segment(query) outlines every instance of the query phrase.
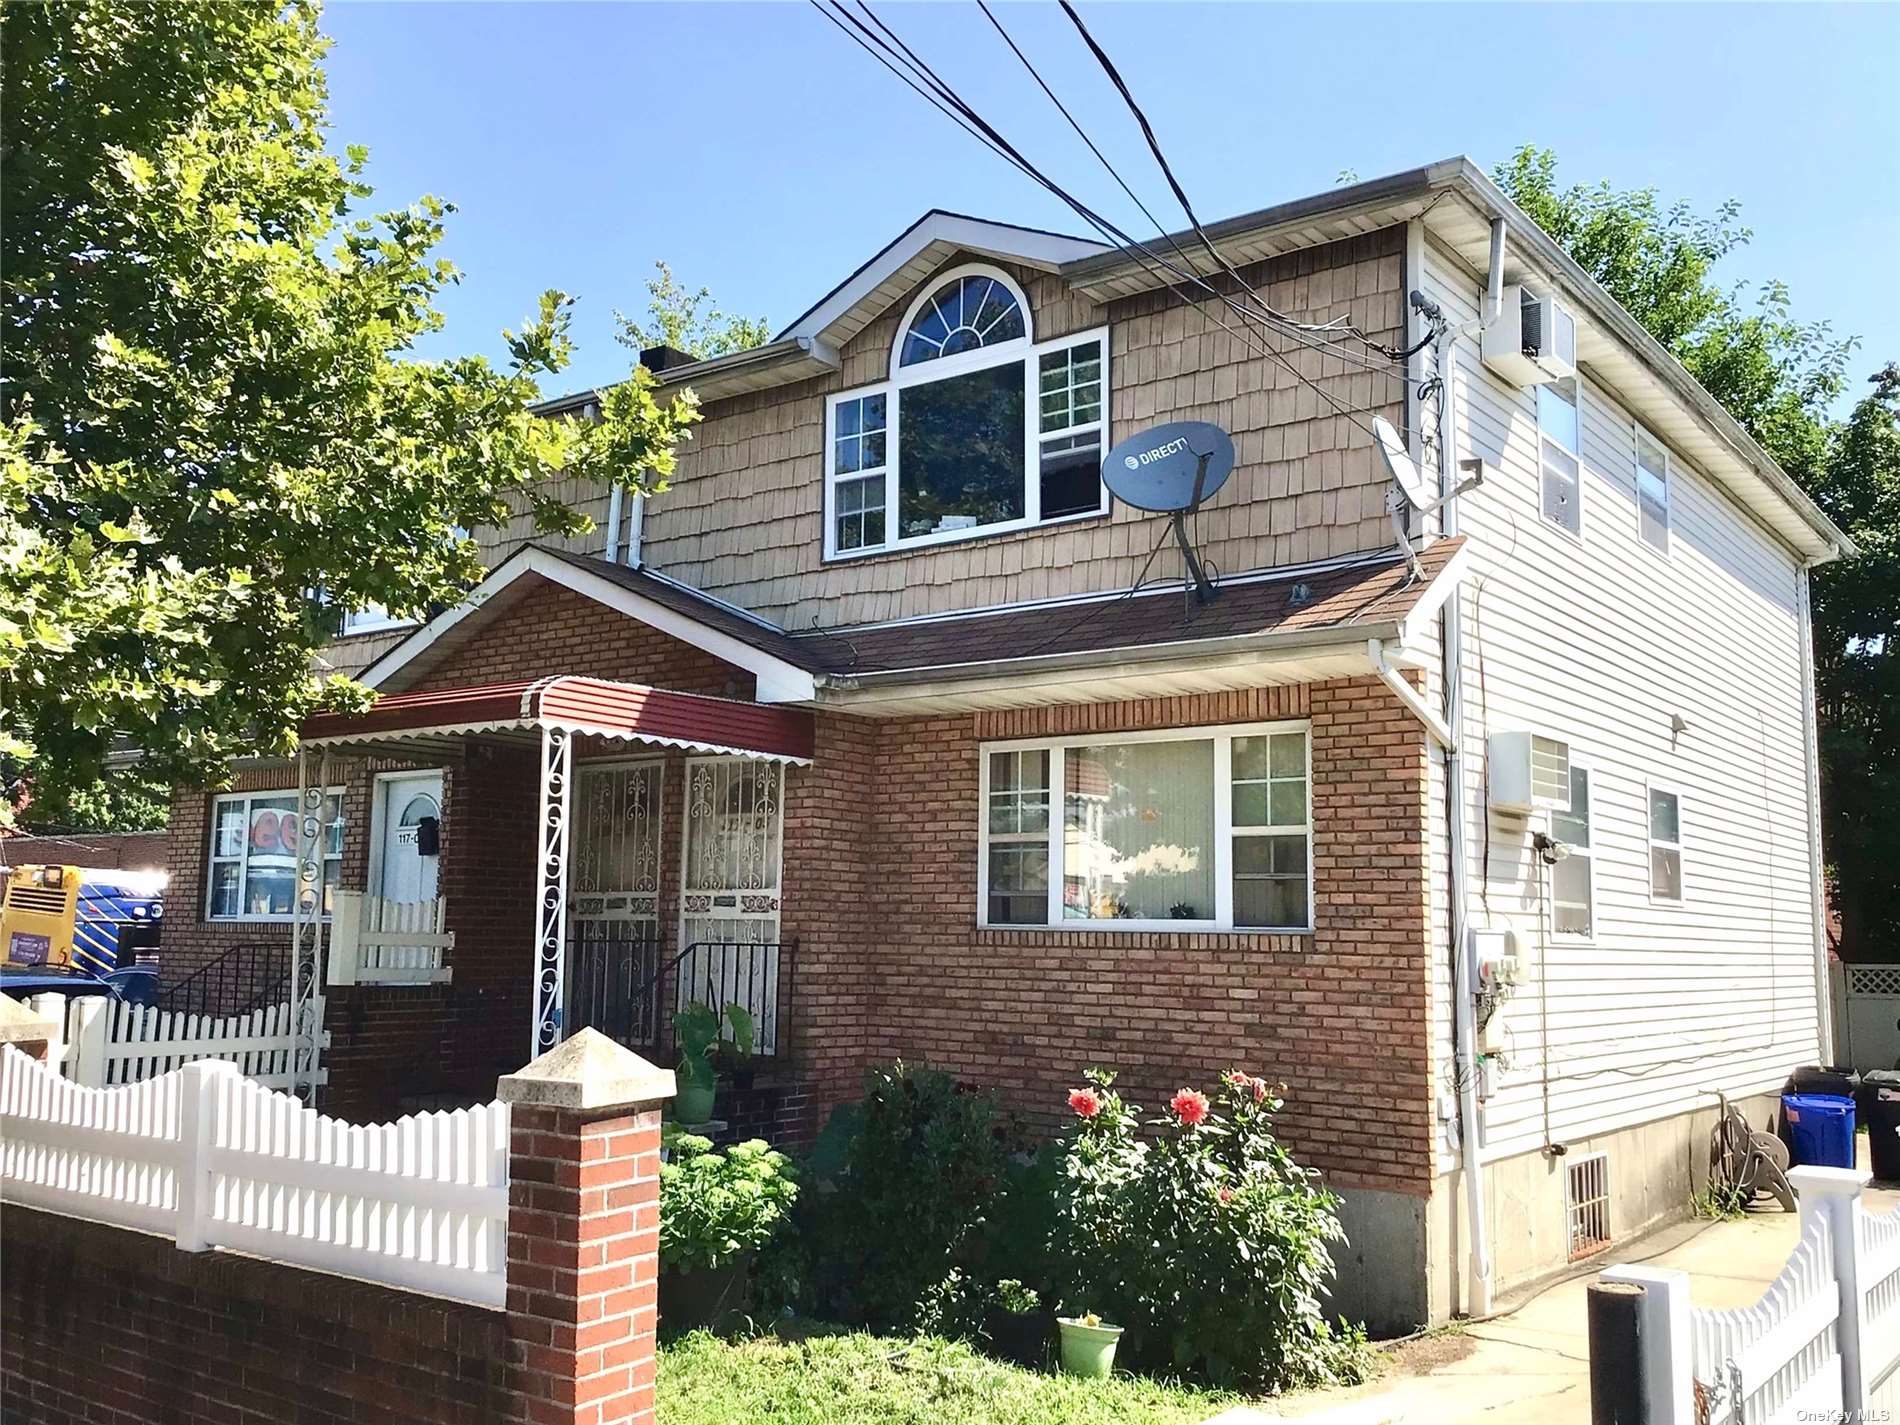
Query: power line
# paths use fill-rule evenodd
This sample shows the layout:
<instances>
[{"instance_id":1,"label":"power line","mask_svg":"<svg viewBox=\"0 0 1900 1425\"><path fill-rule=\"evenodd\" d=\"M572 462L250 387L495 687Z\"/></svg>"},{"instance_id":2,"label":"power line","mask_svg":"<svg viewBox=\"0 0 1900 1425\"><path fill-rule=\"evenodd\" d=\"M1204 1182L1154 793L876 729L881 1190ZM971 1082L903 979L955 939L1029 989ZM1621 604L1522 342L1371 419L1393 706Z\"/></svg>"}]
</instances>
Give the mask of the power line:
<instances>
[{"instance_id":1,"label":"power line","mask_svg":"<svg viewBox=\"0 0 1900 1425\"><path fill-rule=\"evenodd\" d=\"M1228 308L1247 326L1259 318L1231 297L1219 291L1196 272L1183 272L1050 179L948 84L871 10L866 0L858 0L858 6L883 35L889 36L889 43L849 11L840 0L830 0L830 10L819 0L810 2L902 80L1029 177L1057 197L1111 242L1139 253L1152 269L1170 272L1184 284L1200 287ZM1246 330L1240 333L1203 308L1204 315L1223 331L1265 357L1279 362L1298 381L1310 387L1339 414L1370 435L1375 433L1361 417L1378 409L1348 407L1297 367L1284 353ZM1377 372L1397 381L1406 380L1399 372ZM903 64L906 74L885 58L886 53ZM859 33L853 33L833 15L833 11ZM1315 346L1302 340L1297 343L1311 351ZM1188 298L1191 305L1203 305Z\"/></svg>"},{"instance_id":2,"label":"power line","mask_svg":"<svg viewBox=\"0 0 1900 1425\"><path fill-rule=\"evenodd\" d=\"M1032 78L1113 179L1187 268L1194 269L1194 262L1090 136L995 15L986 0L976 0L983 13ZM1311 349L1320 350L1395 380L1406 380L1404 373L1389 370L1412 353L1396 354L1359 334L1366 344L1383 353L1385 360L1376 363L1367 360L1358 353L1331 342L1306 342L1299 335L1294 338ZM1341 328L1331 324L1300 323L1275 311L1229 266L1222 264L1256 300L1262 311L1281 328L1296 333L1350 330L1357 333L1357 328Z\"/></svg>"},{"instance_id":3,"label":"power line","mask_svg":"<svg viewBox=\"0 0 1900 1425\"><path fill-rule=\"evenodd\" d=\"M1151 124L1112 60L1091 34L1070 0L1060 0L1061 6L1137 121L1149 148L1188 220L1215 263L1251 294L1264 313L1277 320L1309 331L1336 330L1349 331L1371 348L1390 358L1394 356L1391 348L1376 342L1356 326L1334 327L1327 325L1300 323L1271 307L1229 262L1207 234L1166 157Z\"/></svg>"}]
</instances>

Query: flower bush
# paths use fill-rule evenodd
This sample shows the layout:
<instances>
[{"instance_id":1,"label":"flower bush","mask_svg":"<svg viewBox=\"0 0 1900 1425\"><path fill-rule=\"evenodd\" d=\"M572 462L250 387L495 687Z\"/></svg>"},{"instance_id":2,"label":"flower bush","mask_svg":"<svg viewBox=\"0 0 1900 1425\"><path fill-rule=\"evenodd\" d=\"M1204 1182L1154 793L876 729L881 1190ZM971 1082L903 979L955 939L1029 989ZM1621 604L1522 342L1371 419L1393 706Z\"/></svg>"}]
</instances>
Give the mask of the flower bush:
<instances>
[{"instance_id":1,"label":"flower bush","mask_svg":"<svg viewBox=\"0 0 1900 1425\"><path fill-rule=\"evenodd\" d=\"M1094 1312L1126 1329L1122 1358L1139 1367L1177 1371L1221 1384L1268 1390L1364 1377L1363 1334L1329 1325L1321 1305L1334 1270L1326 1244L1343 1238L1334 1197L1277 1142L1270 1125L1281 1103L1264 1081L1236 1070L1223 1076L1214 1098L1188 1087L1172 1096L1168 1113L1143 1125L1139 1110L1112 1091L1113 1074L1091 1070L1088 1088L1070 1094L1076 1120L1061 1155L1050 1249L1062 1307L1067 1313Z\"/></svg>"},{"instance_id":2,"label":"flower bush","mask_svg":"<svg viewBox=\"0 0 1900 1425\"><path fill-rule=\"evenodd\" d=\"M669 1129L665 1139L669 1158L662 1164L659 1251L662 1266L684 1271L723 1267L744 1254L765 1246L782 1227L799 1191L791 1162L760 1139L739 1143L720 1153L709 1139Z\"/></svg>"}]
</instances>

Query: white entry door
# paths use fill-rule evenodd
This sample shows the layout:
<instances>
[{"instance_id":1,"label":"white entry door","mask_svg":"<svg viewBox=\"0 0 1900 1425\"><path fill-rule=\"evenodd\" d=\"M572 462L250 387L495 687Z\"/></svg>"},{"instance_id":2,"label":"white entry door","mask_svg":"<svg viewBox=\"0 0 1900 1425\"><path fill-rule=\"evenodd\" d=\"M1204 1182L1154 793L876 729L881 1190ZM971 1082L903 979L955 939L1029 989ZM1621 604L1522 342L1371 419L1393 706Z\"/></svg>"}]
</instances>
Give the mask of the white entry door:
<instances>
[{"instance_id":1,"label":"white entry door","mask_svg":"<svg viewBox=\"0 0 1900 1425\"><path fill-rule=\"evenodd\" d=\"M378 783L377 819L381 828L377 865L372 868L372 893L389 902L431 901L437 898L439 882L439 854L422 854L422 827L425 820L433 820L439 833L443 800L443 775L437 771L384 777Z\"/></svg>"}]
</instances>

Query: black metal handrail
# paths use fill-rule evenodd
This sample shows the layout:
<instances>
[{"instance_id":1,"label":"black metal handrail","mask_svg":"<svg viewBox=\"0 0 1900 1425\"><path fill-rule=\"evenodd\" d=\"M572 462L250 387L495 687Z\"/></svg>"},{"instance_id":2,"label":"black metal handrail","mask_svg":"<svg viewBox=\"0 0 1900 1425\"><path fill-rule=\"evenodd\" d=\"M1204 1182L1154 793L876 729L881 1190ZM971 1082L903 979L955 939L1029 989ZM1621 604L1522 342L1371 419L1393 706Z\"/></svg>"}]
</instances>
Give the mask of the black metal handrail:
<instances>
[{"instance_id":1,"label":"black metal handrail","mask_svg":"<svg viewBox=\"0 0 1900 1425\"><path fill-rule=\"evenodd\" d=\"M776 1056L788 1049L785 1032L798 940L766 942L696 940L662 961L652 933L576 939L570 951L578 957L568 985L572 1001L565 1018L573 1028L593 1027L632 1047L672 1048L671 1016L663 1015L669 984L676 986L674 1006L700 1001L721 1012L728 1004L740 1004L753 1018L754 1054ZM629 972L641 960L652 967L637 982Z\"/></svg>"},{"instance_id":2,"label":"black metal handrail","mask_svg":"<svg viewBox=\"0 0 1900 1425\"><path fill-rule=\"evenodd\" d=\"M163 1010L224 1018L247 1013L287 999L289 982L289 948L283 941L238 945L179 981L160 990L157 1003Z\"/></svg>"}]
</instances>

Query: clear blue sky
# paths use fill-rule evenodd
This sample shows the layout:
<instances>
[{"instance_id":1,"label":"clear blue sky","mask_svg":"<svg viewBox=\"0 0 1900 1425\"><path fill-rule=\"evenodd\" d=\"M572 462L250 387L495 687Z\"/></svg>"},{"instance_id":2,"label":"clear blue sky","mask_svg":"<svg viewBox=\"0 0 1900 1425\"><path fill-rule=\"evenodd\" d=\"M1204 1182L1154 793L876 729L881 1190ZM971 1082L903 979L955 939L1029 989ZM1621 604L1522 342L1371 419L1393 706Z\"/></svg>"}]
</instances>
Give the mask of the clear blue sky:
<instances>
[{"instance_id":1,"label":"clear blue sky","mask_svg":"<svg viewBox=\"0 0 1900 1425\"><path fill-rule=\"evenodd\" d=\"M728 308L783 325L931 206L1080 233L1068 210L953 127L804 4L357 3L327 9L334 144L366 143L379 204L393 206L428 191L457 205L443 250L467 275L443 302L450 321L427 352L500 351L499 328L516 323L546 286L576 294L580 355L565 389L624 376L628 354L611 342L611 309L643 313L654 258ZM1734 196L1757 236L1722 272L1730 280L1778 277L1790 285L1797 313L1863 336L1854 383L1900 351L1900 5L1226 5L1090 4L1084 18L1127 76L1203 219L1223 217L1329 188L1343 168L1368 178L1463 152L1488 168L1525 142L1557 149L1563 178L1656 187L1705 211ZM1148 231L971 3L877 4L879 14L1032 159L1136 233ZM1181 222L1127 115L1054 5L1000 4L998 15L1163 222Z\"/></svg>"}]
</instances>

